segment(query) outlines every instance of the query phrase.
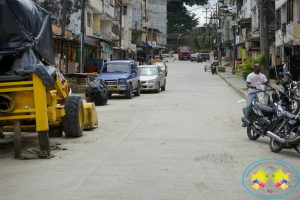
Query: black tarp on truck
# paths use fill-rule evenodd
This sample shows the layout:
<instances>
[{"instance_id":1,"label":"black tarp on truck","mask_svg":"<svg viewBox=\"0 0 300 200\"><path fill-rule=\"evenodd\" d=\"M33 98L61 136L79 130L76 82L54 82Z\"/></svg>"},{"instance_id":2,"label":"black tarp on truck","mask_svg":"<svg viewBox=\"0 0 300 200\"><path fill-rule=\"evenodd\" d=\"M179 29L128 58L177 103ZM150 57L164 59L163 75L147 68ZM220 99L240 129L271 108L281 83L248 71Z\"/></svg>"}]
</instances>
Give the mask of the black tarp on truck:
<instances>
[{"instance_id":1,"label":"black tarp on truck","mask_svg":"<svg viewBox=\"0 0 300 200\"><path fill-rule=\"evenodd\" d=\"M54 81L52 77L55 73L54 46L54 42L52 32L51 15L44 9L30 0L0 0L0 76L11 75L25 75L33 72L36 73L45 84L50 86L54 85Z\"/></svg>"}]
</instances>

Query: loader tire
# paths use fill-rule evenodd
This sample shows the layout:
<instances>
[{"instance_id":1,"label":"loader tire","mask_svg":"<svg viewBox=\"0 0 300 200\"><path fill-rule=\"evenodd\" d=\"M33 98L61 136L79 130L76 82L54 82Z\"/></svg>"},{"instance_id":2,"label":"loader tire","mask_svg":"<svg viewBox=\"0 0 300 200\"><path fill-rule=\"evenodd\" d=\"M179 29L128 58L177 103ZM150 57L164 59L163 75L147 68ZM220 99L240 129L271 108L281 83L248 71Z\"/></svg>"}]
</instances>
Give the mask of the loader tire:
<instances>
[{"instance_id":1,"label":"loader tire","mask_svg":"<svg viewBox=\"0 0 300 200\"><path fill-rule=\"evenodd\" d=\"M66 115L62 117L63 123L63 128L66 137L78 137L82 136L82 134L84 127L84 110L83 103L80 97L72 96L70 96L65 99L63 103L65 107L65 111Z\"/></svg>"}]
</instances>

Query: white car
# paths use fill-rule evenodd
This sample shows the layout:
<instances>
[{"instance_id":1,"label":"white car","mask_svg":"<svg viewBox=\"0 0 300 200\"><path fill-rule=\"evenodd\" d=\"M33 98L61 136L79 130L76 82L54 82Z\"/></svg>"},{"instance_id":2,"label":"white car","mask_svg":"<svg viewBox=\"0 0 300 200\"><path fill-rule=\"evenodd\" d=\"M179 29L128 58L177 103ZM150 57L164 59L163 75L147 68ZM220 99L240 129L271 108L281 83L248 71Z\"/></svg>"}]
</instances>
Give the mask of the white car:
<instances>
[{"instance_id":1,"label":"white car","mask_svg":"<svg viewBox=\"0 0 300 200\"><path fill-rule=\"evenodd\" d=\"M142 65L144 66L139 66L138 75L140 76L141 86L141 91L154 91L157 93L161 92L160 91L160 89L163 91L165 91L166 87L166 81L165 74L161 69L159 66L153 65Z\"/></svg>"}]
</instances>

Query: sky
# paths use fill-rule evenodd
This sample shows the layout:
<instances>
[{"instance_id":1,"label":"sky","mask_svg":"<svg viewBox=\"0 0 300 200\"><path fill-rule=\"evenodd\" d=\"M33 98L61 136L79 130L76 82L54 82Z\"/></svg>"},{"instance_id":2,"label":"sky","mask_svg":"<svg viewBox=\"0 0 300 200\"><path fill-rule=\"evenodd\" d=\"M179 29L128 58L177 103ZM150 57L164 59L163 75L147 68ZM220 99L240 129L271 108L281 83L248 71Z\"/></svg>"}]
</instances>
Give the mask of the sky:
<instances>
[{"instance_id":1,"label":"sky","mask_svg":"<svg viewBox=\"0 0 300 200\"><path fill-rule=\"evenodd\" d=\"M205 11L205 6L197 6L195 5L191 7L190 6L186 6L188 10L196 14L196 17L199 17L198 22L199 20L199 25L197 26L203 26L203 23L206 23L206 13L202 11ZM211 5L210 6L215 8L217 1L218 0L210 0L207 2ZM210 17L210 12L208 12L208 17ZM208 4L207 6L209 6Z\"/></svg>"}]
</instances>

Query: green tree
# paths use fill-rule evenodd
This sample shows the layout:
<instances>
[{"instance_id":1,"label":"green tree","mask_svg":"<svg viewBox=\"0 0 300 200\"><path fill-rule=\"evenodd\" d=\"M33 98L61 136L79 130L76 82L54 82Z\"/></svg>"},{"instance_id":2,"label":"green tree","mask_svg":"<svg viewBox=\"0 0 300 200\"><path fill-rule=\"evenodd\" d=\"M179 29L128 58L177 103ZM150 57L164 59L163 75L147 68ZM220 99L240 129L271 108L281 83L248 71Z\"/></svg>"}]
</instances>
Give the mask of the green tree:
<instances>
[{"instance_id":1,"label":"green tree","mask_svg":"<svg viewBox=\"0 0 300 200\"><path fill-rule=\"evenodd\" d=\"M178 1L172 0L168 0L167 10L168 10L167 18L168 20L168 34L175 34L182 33L182 34L186 33L191 30L198 25L198 19L195 14L190 12L186 9L185 4L190 6L197 5L203 5L207 4L207 0L176 0Z\"/></svg>"}]
</instances>

